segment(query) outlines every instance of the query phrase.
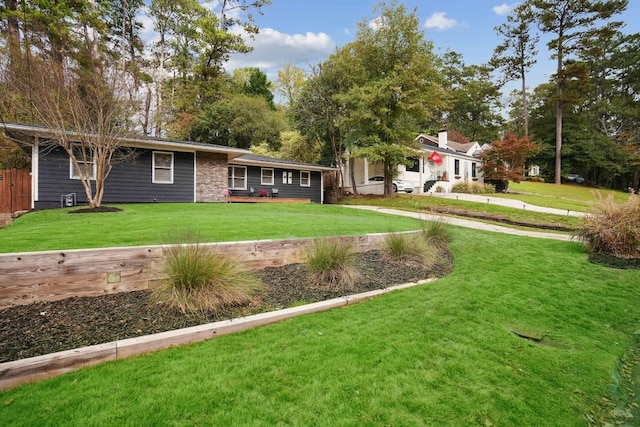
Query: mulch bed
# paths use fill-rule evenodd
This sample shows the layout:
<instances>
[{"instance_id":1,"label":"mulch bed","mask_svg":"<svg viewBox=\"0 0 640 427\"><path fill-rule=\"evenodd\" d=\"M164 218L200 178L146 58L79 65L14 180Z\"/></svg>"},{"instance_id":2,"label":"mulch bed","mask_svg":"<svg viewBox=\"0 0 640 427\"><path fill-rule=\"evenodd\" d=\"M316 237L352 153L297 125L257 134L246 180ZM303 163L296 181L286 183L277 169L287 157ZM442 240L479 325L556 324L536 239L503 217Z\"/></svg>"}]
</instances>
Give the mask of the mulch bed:
<instances>
[{"instance_id":1,"label":"mulch bed","mask_svg":"<svg viewBox=\"0 0 640 427\"><path fill-rule=\"evenodd\" d=\"M449 251L444 251L440 254L438 263L431 268L409 263L395 262L385 258L378 250L358 255L356 264L362 276L354 288L347 291L335 291L312 285L306 268L300 264L266 268L257 272L265 286L250 305L227 307L222 311L200 315L186 315L176 308L154 301L149 291L136 291L93 297L74 297L63 300L10 307L0 311L0 363L91 345L171 330L268 311L284 308L303 303L309 303L424 279L442 277L450 273L453 268L453 257Z\"/></svg>"}]
</instances>

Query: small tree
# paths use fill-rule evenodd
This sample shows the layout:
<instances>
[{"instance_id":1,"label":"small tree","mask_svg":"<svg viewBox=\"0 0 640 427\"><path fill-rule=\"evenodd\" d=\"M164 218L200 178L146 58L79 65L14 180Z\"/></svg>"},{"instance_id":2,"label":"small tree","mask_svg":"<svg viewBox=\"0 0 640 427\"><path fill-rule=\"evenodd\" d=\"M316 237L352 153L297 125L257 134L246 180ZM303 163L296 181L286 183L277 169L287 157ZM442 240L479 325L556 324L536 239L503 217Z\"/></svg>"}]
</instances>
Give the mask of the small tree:
<instances>
[{"instance_id":1,"label":"small tree","mask_svg":"<svg viewBox=\"0 0 640 427\"><path fill-rule=\"evenodd\" d=\"M509 133L501 140L493 142L491 148L486 151L482 154L483 163L481 169L486 179L494 180L520 182L525 170L526 160L537 154L540 150L539 144L533 142L526 136L520 138L513 133Z\"/></svg>"},{"instance_id":2,"label":"small tree","mask_svg":"<svg viewBox=\"0 0 640 427\"><path fill-rule=\"evenodd\" d=\"M28 61L23 61L22 66L29 69L14 66L5 70L3 88L11 97L10 108L18 108L29 113L32 122L48 127L52 133L51 139L41 139L39 143L42 150L63 149L71 160L76 175L83 185L89 208L100 207L104 196L106 180L115 164L129 159L135 155L134 151L122 145L130 125L129 118L133 116L131 103L124 101L126 95L120 79L109 70L96 63L80 70L74 70L68 65L32 56Z\"/></svg>"}]
</instances>

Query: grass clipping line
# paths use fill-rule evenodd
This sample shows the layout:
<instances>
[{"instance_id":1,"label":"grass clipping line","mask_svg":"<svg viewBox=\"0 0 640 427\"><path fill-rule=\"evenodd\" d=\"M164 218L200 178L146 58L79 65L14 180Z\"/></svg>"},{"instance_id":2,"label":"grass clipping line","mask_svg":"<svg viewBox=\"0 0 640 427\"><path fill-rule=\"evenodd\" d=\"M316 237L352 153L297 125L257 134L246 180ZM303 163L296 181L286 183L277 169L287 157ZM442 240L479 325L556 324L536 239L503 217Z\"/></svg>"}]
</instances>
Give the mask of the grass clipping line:
<instances>
[{"instance_id":1,"label":"grass clipping line","mask_svg":"<svg viewBox=\"0 0 640 427\"><path fill-rule=\"evenodd\" d=\"M258 278L244 269L235 261L224 256L216 251L215 247L195 243L173 245L166 248L164 252L165 258L164 271L166 278L158 288L154 290L153 295L157 300L166 302L178 308L185 313L194 313L217 312L224 307L242 305L250 302L252 295L259 289L261 284Z\"/></svg>"}]
</instances>

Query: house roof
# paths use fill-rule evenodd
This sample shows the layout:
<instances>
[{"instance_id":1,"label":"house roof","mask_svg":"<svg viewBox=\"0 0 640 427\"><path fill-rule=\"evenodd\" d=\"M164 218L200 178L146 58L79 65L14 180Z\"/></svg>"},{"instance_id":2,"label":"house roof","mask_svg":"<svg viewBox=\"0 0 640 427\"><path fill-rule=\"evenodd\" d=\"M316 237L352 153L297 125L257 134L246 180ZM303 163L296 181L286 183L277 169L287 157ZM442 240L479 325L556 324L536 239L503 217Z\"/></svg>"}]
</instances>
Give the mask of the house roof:
<instances>
[{"instance_id":1,"label":"house roof","mask_svg":"<svg viewBox=\"0 0 640 427\"><path fill-rule=\"evenodd\" d=\"M124 144L131 147L140 148L168 150L176 151L220 153L227 154L229 160L251 152L249 150L212 144L153 137L140 135L134 136L121 137ZM3 130L5 134L9 134L15 138L17 134L35 137L45 137L50 138L56 136L55 131L47 127L36 125L30 125L11 123L2 123L0 126ZM30 143L30 141L24 141L23 142Z\"/></svg>"},{"instance_id":2,"label":"house roof","mask_svg":"<svg viewBox=\"0 0 640 427\"><path fill-rule=\"evenodd\" d=\"M325 171L331 171L336 170L336 168L325 166L318 164L307 163L267 157L250 154L246 154L232 160L230 163L242 165L265 166L286 168L302 170Z\"/></svg>"},{"instance_id":3,"label":"house roof","mask_svg":"<svg viewBox=\"0 0 640 427\"><path fill-rule=\"evenodd\" d=\"M438 138L429 135L419 134L416 138L421 148L425 150L434 151L450 155L454 155L467 158L472 158L477 160L477 158L482 152L481 150L477 150L470 155L466 153L476 144L476 142L462 143L450 140L447 140L447 148L442 148L438 146Z\"/></svg>"}]
</instances>

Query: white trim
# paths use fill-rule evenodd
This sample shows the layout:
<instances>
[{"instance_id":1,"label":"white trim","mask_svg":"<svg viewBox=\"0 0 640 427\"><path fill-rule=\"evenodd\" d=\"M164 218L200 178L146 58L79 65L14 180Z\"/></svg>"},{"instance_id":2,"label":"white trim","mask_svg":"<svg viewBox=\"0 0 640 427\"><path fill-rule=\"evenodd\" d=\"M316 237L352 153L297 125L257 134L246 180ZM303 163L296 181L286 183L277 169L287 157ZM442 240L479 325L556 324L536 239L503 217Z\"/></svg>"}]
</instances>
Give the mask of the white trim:
<instances>
[{"instance_id":1,"label":"white trim","mask_svg":"<svg viewBox=\"0 0 640 427\"><path fill-rule=\"evenodd\" d=\"M90 155L90 159L86 162L74 154L78 163L80 167L87 163L91 164L92 166L91 174L89 178L91 181L95 181L96 177L97 170L97 166L95 160L95 155L92 149L88 148L87 150ZM69 156L70 172L69 179L74 180L81 180L82 176L79 174L76 175L76 170L71 156ZM74 147L79 146L79 144L71 144L71 149L73 153Z\"/></svg>"},{"instance_id":2,"label":"white trim","mask_svg":"<svg viewBox=\"0 0 640 427\"><path fill-rule=\"evenodd\" d=\"M232 169L233 171L232 173L228 174L228 178L231 182L229 183L232 185L228 185L228 189L231 190L247 190L247 174L248 168L247 166L233 165L228 165L228 170ZM236 177L235 170L236 168L240 169L240 168L244 169L244 176L243 178L244 182L244 186L242 187L236 187L235 185L235 181Z\"/></svg>"},{"instance_id":3,"label":"white trim","mask_svg":"<svg viewBox=\"0 0 640 427\"><path fill-rule=\"evenodd\" d=\"M262 167L260 170L261 185L275 185L275 172L274 168L268 168ZM264 176L263 171L271 171L271 178L270 182L264 180Z\"/></svg>"},{"instance_id":4,"label":"white trim","mask_svg":"<svg viewBox=\"0 0 640 427\"><path fill-rule=\"evenodd\" d=\"M196 203L197 201L197 154L195 151L193 154L193 175L194 173L193 180L193 202Z\"/></svg>"},{"instance_id":5,"label":"white trim","mask_svg":"<svg viewBox=\"0 0 640 427\"><path fill-rule=\"evenodd\" d=\"M311 187L311 172L309 171L300 171L300 186L303 187ZM307 174L308 177L307 184L303 184L303 174Z\"/></svg>"},{"instance_id":6,"label":"white trim","mask_svg":"<svg viewBox=\"0 0 640 427\"><path fill-rule=\"evenodd\" d=\"M174 184L174 152L152 151L152 184ZM171 159L171 163L169 168L163 167L156 167L156 154L165 155L169 155ZM170 174L170 177L168 181L158 180L156 176L156 169L169 170Z\"/></svg>"},{"instance_id":7,"label":"white trim","mask_svg":"<svg viewBox=\"0 0 640 427\"><path fill-rule=\"evenodd\" d=\"M35 210L35 202L39 201L39 187L38 183L39 175L39 138L35 136L34 140L34 144L32 147L32 154L31 175L32 197L31 204L31 208Z\"/></svg>"}]
</instances>

